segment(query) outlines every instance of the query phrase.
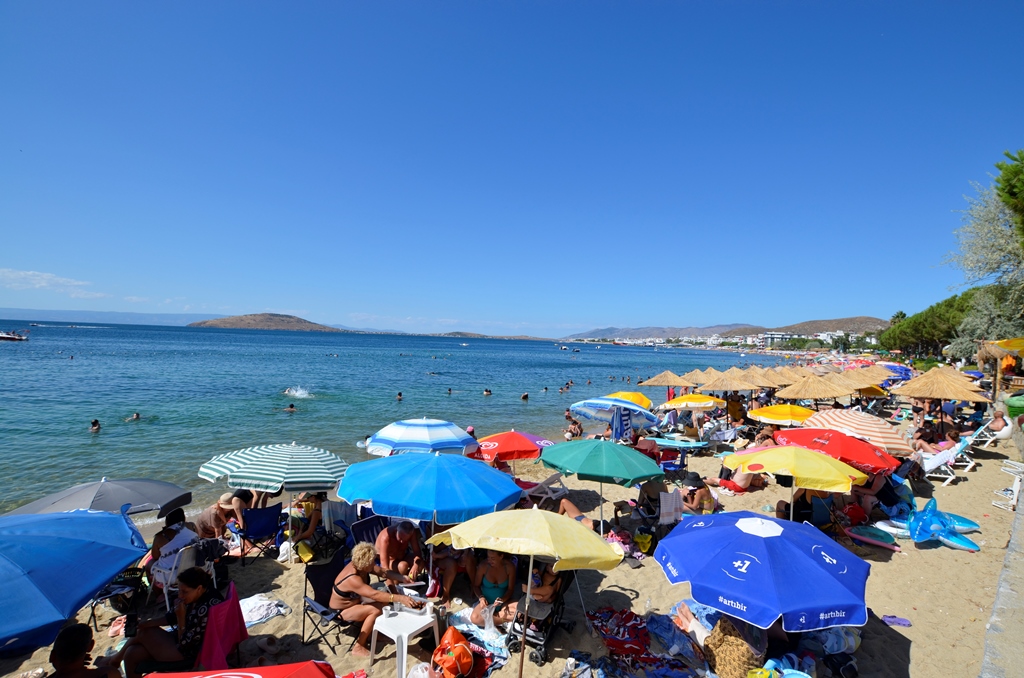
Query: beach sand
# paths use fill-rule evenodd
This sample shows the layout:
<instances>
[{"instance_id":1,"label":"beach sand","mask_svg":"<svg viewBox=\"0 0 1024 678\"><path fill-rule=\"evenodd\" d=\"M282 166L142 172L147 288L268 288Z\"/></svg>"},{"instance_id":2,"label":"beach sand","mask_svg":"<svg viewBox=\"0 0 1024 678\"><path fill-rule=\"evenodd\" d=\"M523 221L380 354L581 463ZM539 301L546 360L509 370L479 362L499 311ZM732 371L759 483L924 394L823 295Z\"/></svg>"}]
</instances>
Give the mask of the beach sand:
<instances>
[{"instance_id":1,"label":"beach sand","mask_svg":"<svg viewBox=\"0 0 1024 678\"><path fill-rule=\"evenodd\" d=\"M862 676L882 676L977 675L981 665L984 637L1008 540L1013 514L992 507L993 491L1008 486L1010 477L1000 471L1002 458L1020 458L1010 442L977 453L978 466L949 487L934 487L939 508L980 522L983 531L970 536L982 549L974 554L941 546L921 548L903 539L901 554L875 547L854 547L857 553L872 563L867 587L867 604L874 612L864 630L864 642L856 655ZM278 663L315 659L329 661L339 675L361 668L370 669L368 660L355 658L346 653L351 636L344 636L333 654L326 645L301 645L303 568L262 558L247 566L231 565L231 574L242 598L261 592L287 603L294 611L249 629L252 637L242 645L243 665L254 661L260 654L254 639L268 634L278 637L283 649L273 660ZM643 612L649 598L652 610L663 613L688 594L688 585L671 586L653 559L645 559L637 570L623 564L610 572L581 571L578 578L588 610L607 605ZM526 676L559 676L571 648L600 655L606 652L600 640L587 634L579 597L574 587L567 600L567 618L577 622L572 635L557 630L549 647L553 659L541 669L527 662ZM789 497L789 490L773 485L763 490L722 500L727 510L747 510L763 513L762 508ZM599 500L597 483L580 482L575 477L566 479L572 501L591 516L596 518ZM47 665L48 647L27 657L0 662L0 673L9 675ZM108 606L97 608L100 628L95 655L100 655L115 642L105 632L116 615ZM372 668L372 676L395 676L395 645L386 643ZM613 500L635 498L635 490L605 485L605 518L611 518ZM716 477L720 462L713 458L691 458L690 469ZM415 638L410 648L409 667L430 657ZM911 628L888 627L879 620L882 615L894 615L911 620ZM522 476L540 478L549 474L540 465L518 464ZM465 576L456 581L454 595L471 598ZM513 675L518 668L518 655L496 675ZM88 609L77 614L80 621L87 621Z\"/></svg>"}]
</instances>

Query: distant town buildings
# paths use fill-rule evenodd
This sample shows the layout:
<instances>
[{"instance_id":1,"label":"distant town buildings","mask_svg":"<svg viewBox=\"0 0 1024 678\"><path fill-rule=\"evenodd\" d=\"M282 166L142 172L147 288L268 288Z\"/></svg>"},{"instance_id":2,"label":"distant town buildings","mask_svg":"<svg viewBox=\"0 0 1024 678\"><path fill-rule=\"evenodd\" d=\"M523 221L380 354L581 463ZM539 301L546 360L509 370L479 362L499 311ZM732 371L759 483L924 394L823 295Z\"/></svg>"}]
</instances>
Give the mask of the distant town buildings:
<instances>
[{"instance_id":1,"label":"distant town buildings","mask_svg":"<svg viewBox=\"0 0 1024 678\"><path fill-rule=\"evenodd\" d=\"M801 334L773 331L767 331L756 335L736 336L721 336L716 334L709 336L692 336L665 338L656 337L646 338L628 338L608 337L600 339L589 339L583 341L606 341L611 340L617 343L627 345L652 346L673 345L715 347L746 347L763 349L782 346L794 340L819 342L822 348L830 348L838 345L849 346L855 344L876 346L879 338L873 333L858 333L839 330L809 334Z\"/></svg>"}]
</instances>

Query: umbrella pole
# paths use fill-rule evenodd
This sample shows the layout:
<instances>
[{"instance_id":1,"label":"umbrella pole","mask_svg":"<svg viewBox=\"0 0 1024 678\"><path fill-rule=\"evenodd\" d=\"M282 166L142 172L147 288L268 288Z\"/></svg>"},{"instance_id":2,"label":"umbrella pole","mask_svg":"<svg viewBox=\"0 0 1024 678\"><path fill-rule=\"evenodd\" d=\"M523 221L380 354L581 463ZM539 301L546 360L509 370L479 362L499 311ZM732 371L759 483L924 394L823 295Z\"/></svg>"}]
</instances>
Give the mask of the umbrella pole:
<instances>
[{"instance_id":1,"label":"umbrella pole","mask_svg":"<svg viewBox=\"0 0 1024 678\"><path fill-rule=\"evenodd\" d=\"M790 522L792 522L794 518L794 504L795 486L795 482L791 486L791 490L790 513Z\"/></svg>"},{"instance_id":2,"label":"umbrella pole","mask_svg":"<svg viewBox=\"0 0 1024 678\"><path fill-rule=\"evenodd\" d=\"M603 502L604 504L603 495L603 481L599 484L600 492L599 490L600 498L600 528L600 534L603 538L604 535L603 530L604 525L603 514Z\"/></svg>"},{"instance_id":3,"label":"umbrella pole","mask_svg":"<svg viewBox=\"0 0 1024 678\"><path fill-rule=\"evenodd\" d=\"M528 624L528 610L531 597L532 574L534 561L534 555L531 553L527 581L525 600L525 608L523 612L521 644L521 654L518 677L522 678L524 666L526 648L525 637Z\"/></svg>"},{"instance_id":4,"label":"umbrella pole","mask_svg":"<svg viewBox=\"0 0 1024 678\"><path fill-rule=\"evenodd\" d=\"M591 623L589 619L586 615L586 606L583 598L578 575L574 578L581 603L581 609L583 613L586 626L588 632L592 632L593 628Z\"/></svg>"}]
</instances>

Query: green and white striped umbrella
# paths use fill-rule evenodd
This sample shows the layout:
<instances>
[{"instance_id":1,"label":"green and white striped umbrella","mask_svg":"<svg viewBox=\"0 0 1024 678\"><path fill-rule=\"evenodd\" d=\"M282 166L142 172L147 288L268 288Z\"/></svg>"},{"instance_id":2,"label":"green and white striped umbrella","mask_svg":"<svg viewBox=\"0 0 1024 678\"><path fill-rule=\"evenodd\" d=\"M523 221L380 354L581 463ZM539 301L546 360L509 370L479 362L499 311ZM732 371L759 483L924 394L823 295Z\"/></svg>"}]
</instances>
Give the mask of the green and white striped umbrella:
<instances>
[{"instance_id":1,"label":"green and white striped umbrella","mask_svg":"<svg viewBox=\"0 0 1024 678\"><path fill-rule=\"evenodd\" d=\"M229 487L274 492L282 489L289 492L316 491L328 491L336 487L347 471L349 464L327 450L298 444L294 443L256 446L217 456L200 467L198 476L212 482L227 475Z\"/></svg>"}]
</instances>

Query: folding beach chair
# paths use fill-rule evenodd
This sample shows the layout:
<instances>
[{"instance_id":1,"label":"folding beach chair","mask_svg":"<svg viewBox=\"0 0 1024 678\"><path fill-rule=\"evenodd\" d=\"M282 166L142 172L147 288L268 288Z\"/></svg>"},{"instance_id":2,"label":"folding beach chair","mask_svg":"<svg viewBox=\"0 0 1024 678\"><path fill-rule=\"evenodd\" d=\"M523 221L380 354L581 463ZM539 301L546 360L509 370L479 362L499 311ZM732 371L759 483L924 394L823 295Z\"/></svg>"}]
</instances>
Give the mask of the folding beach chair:
<instances>
[{"instance_id":1,"label":"folding beach chair","mask_svg":"<svg viewBox=\"0 0 1024 678\"><path fill-rule=\"evenodd\" d=\"M378 515L373 515L356 522L352 524L351 529L352 538L356 544L363 542L374 544L377 538L382 531L388 527L389 522L386 517Z\"/></svg>"},{"instance_id":2,"label":"folding beach chair","mask_svg":"<svg viewBox=\"0 0 1024 678\"><path fill-rule=\"evenodd\" d=\"M952 464L956 456L955 449L951 448L932 455L924 455L922 463L925 477L938 480L942 480L942 486L944 487L955 481L957 477L953 468Z\"/></svg>"},{"instance_id":3,"label":"folding beach chair","mask_svg":"<svg viewBox=\"0 0 1024 678\"><path fill-rule=\"evenodd\" d=\"M569 492L567 487L563 483L561 474L554 473L543 481L536 483L519 479L515 479L515 483L522 489L525 495L535 503L540 504L546 500L550 500L556 507L562 498L568 496Z\"/></svg>"},{"instance_id":4,"label":"folding beach chair","mask_svg":"<svg viewBox=\"0 0 1024 678\"><path fill-rule=\"evenodd\" d=\"M253 560L275 544L276 537L287 519L286 514L282 513L282 502L272 506L260 509L243 509L243 519L245 523L245 529L240 529L235 525L229 525L229 529L242 539L243 547L247 541L252 545L248 552L243 552L241 560L243 568L246 564L246 556L255 552L248 560Z\"/></svg>"},{"instance_id":5,"label":"folding beach chair","mask_svg":"<svg viewBox=\"0 0 1024 678\"><path fill-rule=\"evenodd\" d=\"M216 586L215 568L212 562L200 561L199 549L195 543L179 550L171 567L166 569L155 566L151 569L153 584L147 597L148 602L158 583L163 589L167 610L172 610L170 603L170 593L177 590L177 580L179 572L199 566L210 574Z\"/></svg>"},{"instance_id":6,"label":"folding beach chair","mask_svg":"<svg viewBox=\"0 0 1024 678\"><path fill-rule=\"evenodd\" d=\"M329 562L312 565L306 565L303 602L302 643L308 645L314 642L324 641L333 654L337 654L334 647L326 635L332 631L339 631L350 627L355 623L344 620L340 611L331 609L329 605L333 586L335 581L347 562L345 554L339 550ZM354 644L357 637L353 637L349 650ZM307 620L311 627L307 636Z\"/></svg>"},{"instance_id":7,"label":"folding beach chair","mask_svg":"<svg viewBox=\"0 0 1024 678\"><path fill-rule=\"evenodd\" d=\"M143 586L144 568L130 567L117 575L113 580L97 593L89 603L90 609L89 621L97 632L98 629L95 607L105 601L117 612L124 614L137 609L139 593Z\"/></svg>"}]
</instances>

